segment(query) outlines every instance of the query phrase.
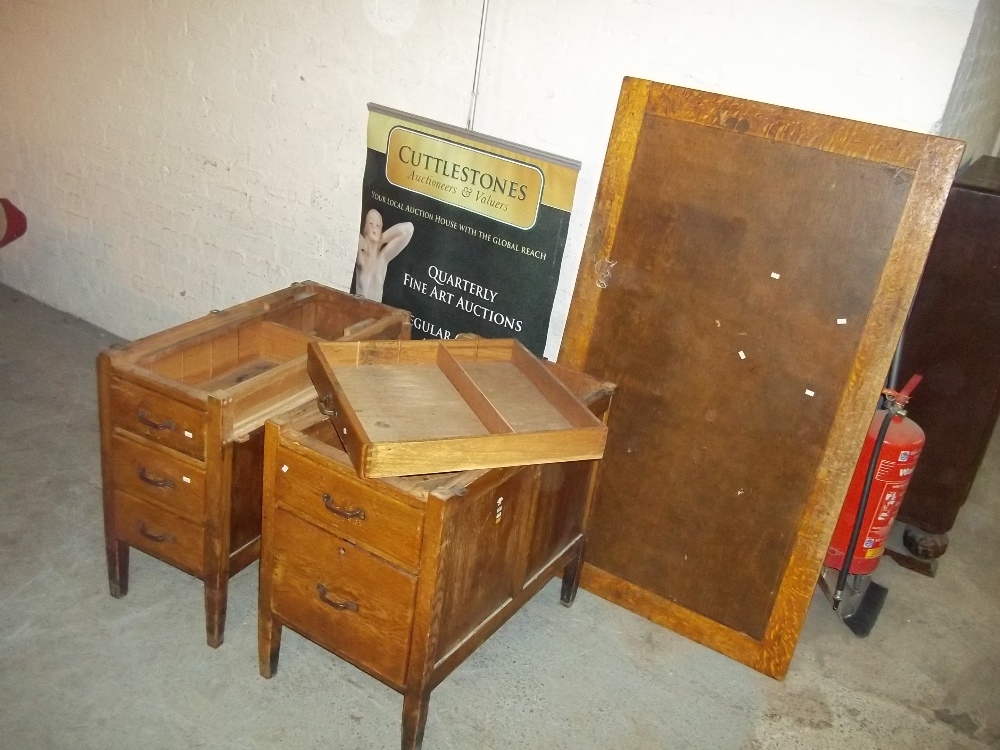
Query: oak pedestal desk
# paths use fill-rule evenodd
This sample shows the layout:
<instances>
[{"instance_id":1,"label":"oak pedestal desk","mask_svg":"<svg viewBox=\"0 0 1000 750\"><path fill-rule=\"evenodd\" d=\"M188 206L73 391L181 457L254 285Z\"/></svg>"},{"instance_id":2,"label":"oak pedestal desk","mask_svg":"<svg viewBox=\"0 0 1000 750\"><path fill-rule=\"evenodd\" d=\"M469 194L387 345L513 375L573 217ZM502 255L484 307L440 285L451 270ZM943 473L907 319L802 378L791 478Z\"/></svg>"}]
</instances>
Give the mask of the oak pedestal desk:
<instances>
[{"instance_id":1,"label":"oak pedestal desk","mask_svg":"<svg viewBox=\"0 0 1000 750\"><path fill-rule=\"evenodd\" d=\"M581 570L587 517L598 461L582 461L398 478L360 479L330 422L312 402L265 424L263 533L260 574L259 663L261 675L269 679L277 670L281 630L285 624L403 694L402 748L410 750L421 747L430 691L559 572L563 576L561 599L568 607L575 598ZM596 415L606 420L613 386L556 365L546 365Z\"/></svg>"},{"instance_id":2,"label":"oak pedestal desk","mask_svg":"<svg viewBox=\"0 0 1000 750\"><path fill-rule=\"evenodd\" d=\"M315 397L306 369L306 349L310 340L409 339L409 313L304 281L280 291L101 353L98 360L105 537L111 596L122 598L128 591L129 547L137 548L204 581L207 643L214 648L223 642L228 579L259 557L264 420Z\"/></svg>"}]
</instances>

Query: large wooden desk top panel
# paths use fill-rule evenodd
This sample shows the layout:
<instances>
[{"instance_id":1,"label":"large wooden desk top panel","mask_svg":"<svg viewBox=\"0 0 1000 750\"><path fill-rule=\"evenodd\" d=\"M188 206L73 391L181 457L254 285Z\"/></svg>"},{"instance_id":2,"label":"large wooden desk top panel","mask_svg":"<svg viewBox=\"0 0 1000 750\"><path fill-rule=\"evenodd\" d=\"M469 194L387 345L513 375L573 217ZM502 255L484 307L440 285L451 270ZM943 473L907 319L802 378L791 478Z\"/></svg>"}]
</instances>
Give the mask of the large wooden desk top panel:
<instances>
[{"instance_id":1,"label":"large wooden desk top panel","mask_svg":"<svg viewBox=\"0 0 1000 750\"><path fill-rule=\"evenodd\" d=\"M962 145L952 141L627 78L619 105L559 362L619 384L592 519L584 586L776 677L786 670L834 522L914 290Z\"/></svg>"}]
</instances>

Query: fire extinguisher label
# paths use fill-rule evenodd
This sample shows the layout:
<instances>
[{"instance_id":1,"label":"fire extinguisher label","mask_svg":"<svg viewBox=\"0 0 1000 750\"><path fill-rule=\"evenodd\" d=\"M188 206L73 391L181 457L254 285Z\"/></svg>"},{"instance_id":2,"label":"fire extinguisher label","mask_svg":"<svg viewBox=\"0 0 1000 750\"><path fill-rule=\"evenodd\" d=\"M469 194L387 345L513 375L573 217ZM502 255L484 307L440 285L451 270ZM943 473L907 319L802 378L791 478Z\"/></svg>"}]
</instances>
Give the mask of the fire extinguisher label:
<instances>
[{"instance_id":1,"label":"fire extinguisher label","mask_svg":"<svg viewBox=\"0 0 1000 750\"><path fill-rule=\"evenodd\" d=\"M879 461L875 479L880 482L890 481L896 477L896 474L898 463L889 459L883 459Z\"/></svg>"},{"instance_id":2,"label":"fire extinguisher label","mask_svg":"<svg viewBox=\"0 0 1000 750\"><path fill-rule=\"evenodd\" d=\"M865 547L881 547L887 537L896 514L897 509L909 480L884 484L883 492L878 504L876 513L872 521L871 526L868 532L869 536L865 543ZM867 544L871 540L874 544Z\"/></svg>"},{"instance_id":3,"label":"fire extinguisher label","mask_svg":"<svg viewBox=\"0 0 1000 750\"><path fill-rule=\"evenodd\" d=\"M910 451L900 451L898 461L903 463L909 459Z\"/></svg>"}]
</instances>

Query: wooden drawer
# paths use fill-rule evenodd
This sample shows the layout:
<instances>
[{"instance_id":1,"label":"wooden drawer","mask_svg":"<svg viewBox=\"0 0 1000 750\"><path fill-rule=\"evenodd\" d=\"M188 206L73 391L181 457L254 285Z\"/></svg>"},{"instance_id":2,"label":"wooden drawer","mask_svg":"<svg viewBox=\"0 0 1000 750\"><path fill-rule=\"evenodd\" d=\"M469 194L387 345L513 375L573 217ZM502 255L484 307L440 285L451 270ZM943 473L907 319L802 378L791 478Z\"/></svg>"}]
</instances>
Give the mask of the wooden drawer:
<instances>
[{"instance_id":1,"label":"wooden drawer","mask_svg":"<svg viewBox=\"0 0 1000 750\"><path fill-rule=\"evenodd\" d=\"M119 434L114 437L112 454L114 483L116 488L140 498L148 500L197 523L202 523L204 515L205 478L204 470L176 456Z\"/></svg>"},{"instance_id":2,"label":"wooden drawer","mask_svg":"<svg viewBox=\"0 0 1000 750\"><path fill-rule=\"evenodd\" d=\"M275 491L279 504L295 511L326 529L370 547L414 572L418 568L423 517L419 510L386 497L372 489L364 480L360 480L350 466L332 461L314 462L281 445L277 454Z\"/></svg>"},{"instance_id":3,"label":"wooden drawer","mask_svg":"<svg viewBox=\"0 0 1000 750\"><path fill-rule=\"evenodd\" d=\"M119 380L113 380L111 388L112 420L114 425L128 431L201 460L204 459L206 420L205 412L188 406L156 392Z\"/></svg>"},{"instance_id":4,"label":"wooden drawer","mask_svg":"<svg viewBox=\"0 0 1000 750\"><path fill-rule=\"evenodd\" d=\"M114 494L115 510L115 532L118 538L147 553L198 577L203 577L204 529L168 512L157 506L116 490Z\"/></svg>"},{"instance_id":5,"label":"wooden drawer","mask_svg":"<svg viewBox=\"0 0 1000 750\"><path fill-rule=\"evenodd\" d=\"M278 507L274 515L273 611L285 623L358 666L398 687L404 685L417 579L399 569Z\"/></svg>"}]
</instances>

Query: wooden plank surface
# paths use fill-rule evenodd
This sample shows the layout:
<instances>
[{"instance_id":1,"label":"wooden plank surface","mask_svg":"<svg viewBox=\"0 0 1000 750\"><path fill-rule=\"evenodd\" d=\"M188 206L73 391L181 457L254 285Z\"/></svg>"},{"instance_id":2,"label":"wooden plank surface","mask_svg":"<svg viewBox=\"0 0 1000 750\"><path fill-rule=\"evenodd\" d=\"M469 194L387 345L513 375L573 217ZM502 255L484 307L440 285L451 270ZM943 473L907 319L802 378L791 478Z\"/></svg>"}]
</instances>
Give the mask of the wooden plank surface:
<instances>
[{"instance_id":1,"label":"wooden plank surface","mask_svg":"<svg viewBox=\"0 0 1000 750\"><path fill-rule=\"evenodd\" d=\"M514 431L520 432L566 429L573 427L556 408L512 362L477 362L465 364L464 369L475 384L486 396Z\"/></svg>"},{"instance_id":2,"label":"wooden plank surface","mask_svg":"<svg viewBox=\"0 0 1000 750\"><path fill-rule=\"evenodd\" d=\"M207 392L212 393L230 388L234 386L252 379L275 368L281 362L266 358L256 358L258 359L247 360L242 363L222 372L211 380L201 383L199 387Z\"/></svg>"},{"instance_id":3,"label":"wooden plank surface","mask_svg":"<svg viewBox=\"0 0 1000 750\"><path fill-rule=\"evenodd\" d=\"M373 443L368 447L363 477L393 477L421 473L439 473L453 471L598 459L603 455L606 431L602 426L569 430L480 436L380 443Z\"/></svg>"},{"instance_id":4,"label":"wooden plank surface","mask_svg":"<svg viewBox=\"0 0 1000 750\"><path fill-rule=\"evenodd\" d=\"M777 148L766 140L646 115L615 252L614 282L603 293L588 366L625 385L610 426L615 437L602 478L617 490L595 508L588 559L595 567L616 569L625 579L755 638L762 638L810 487L840 400L913 175L860 160L833 159L823 152L795 147ZM668 504L649 502L647 491L651 474ZM751 185L739 176L759 173L766 164L768 173ZM635 526L627 537L618 531L622 517ZM621 348L622 330L629 330L629 348Z\"/></svg>"},{"instance_id":5,"label":"wooden plank surface","mask_svg":"<svg viewBox=\"0 0 1000 750\"><path fill-rule=\"evenodd\" d=\"M433 439L464 436L486 435L490 433L441 370L434 364L418 365L395 365L337 366L332 369L370 439L374 442Z\"/></svg>"},{"instance_id":6,"label":"wooden plank surface","mask_svg":"<svg viewBox=\"0 0 1000 750\"><path fill-rule=\"evenodd\" d=\"M619 385L591 524L584 586L776 677L786 671L830 533L962 147L955 142L627 78L623 90L559 361Z\"/></svg>"}]
</instances>

